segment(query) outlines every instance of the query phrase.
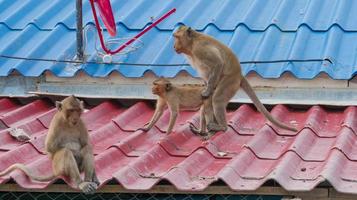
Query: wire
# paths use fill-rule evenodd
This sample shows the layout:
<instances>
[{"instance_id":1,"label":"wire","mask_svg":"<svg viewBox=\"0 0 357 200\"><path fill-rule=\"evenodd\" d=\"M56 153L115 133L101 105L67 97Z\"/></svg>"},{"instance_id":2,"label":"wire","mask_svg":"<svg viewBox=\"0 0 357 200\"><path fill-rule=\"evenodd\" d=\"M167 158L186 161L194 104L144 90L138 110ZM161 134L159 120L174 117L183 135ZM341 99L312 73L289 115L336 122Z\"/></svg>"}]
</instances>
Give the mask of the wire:
<instances>
[{"instance_id":1,"label":"wire","mask_svg":"<svg viewBox=\"0 0 357 200\"><path fill-rule=\"evenodd\" d=\"M84 49L84 53L86 50L86 48L88 44L88 39L89 31L93 31L94 35L94 48L96 52L98 58L103 58L103 56L107 55L109 55L105 53L103 49L99 49L97 44L98 38L97 30L95 25L91 24L87 24L84 28L84 32L83 37L85 42L83 43ZM144 46L144 44L140 39L136 39L135 44L133 44L127 45L127 47L121 51L115 54L109 56L115 56L128 54L133 52ZM123 44L122 40L124 42L132 38L124 37L119 37L121 38L107 39L105 42L105 46L109 46L113 44Z\"/></svg>"},{"instance_id":2,"label":"wire","mask_svg":"<svg viewBox=\"0 0 357 200\"><path fill-rule=\"evenodd\" d=\"M325 58L323 59L296 59L284 60L280 60L264 61L243 61L239 63L244 64L259 64L270 63L274 63L291 62L321 62L326 61L330 63L331 64L333 64L332 60L329 58Z\"/></svg>"},{"instance_id":3,"label":"wire","mask_svg":"<svg viewBox=\"0 0 357 200\"><path fill-rule=\"evenodd\" d=\"M141 31L135 36L120 46L119 47L118 49L114 50L108 49L105 45L101 27L99 23L94 2L94 0L90 0L90 3L92 12L99 37L101 46L102 46L102 49L108 54L114 55L114 54L118 53L134 42L148 31L164 20L164 19L168 17L175 12L176 12L176 8L171 9L171 10L166 13L143 30Z\"/></svg>"},{"instance_id":4,"label":"wire","mask_svg":"<svg viewBox=\"0 0 357 200\"><path fill-rule=\"evenodd\" d=\"M54 59L38 58L29 58L16 56L4 55L0 55L0 58L12 59L17 60L38 61L47 62L63 63L80 64L97 64L116 65L120 65L141 66L189 66L191 65L186 63L180 64L159 64L139 63L115 62L107 63L104 62L88 61L68 60L58 60ZM262 64L273 63L294 62L321 62L326 61L330 63L330 64L334 64L330 58L325 58L323 59L301 59L281 60L261 61L243 61L239 63L244 64Z\"/></svg>"}]
</instances>

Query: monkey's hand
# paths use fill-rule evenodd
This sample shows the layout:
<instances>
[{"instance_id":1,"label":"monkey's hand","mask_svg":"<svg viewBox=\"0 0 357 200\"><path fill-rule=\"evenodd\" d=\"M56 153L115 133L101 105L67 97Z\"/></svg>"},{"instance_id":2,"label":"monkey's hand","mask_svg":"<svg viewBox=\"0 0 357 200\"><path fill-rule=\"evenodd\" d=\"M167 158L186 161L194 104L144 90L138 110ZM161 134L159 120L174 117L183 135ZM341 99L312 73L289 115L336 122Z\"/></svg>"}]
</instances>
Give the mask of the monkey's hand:
<instances>
[{"instance_id":1,"label":"monkey's hand","mask_svg":"<svg viewBox=\"0 0 357 200\"><path fill-rule=\"evenodd\" d=\"M212 89L211 89L207 87L202 91L201 95L203 99L206 99L211 96L212 92Z\"/></svg>"},{"instance_id":2,"label":"monkey's hand","mask_svg":"<svg viewBox=\"0 0 357 200\"><path fill-rule=\"evenodd\" d=\"M190 124L190 130L196 135L202 136L206 136L207 134L207 133L203 131L198 129L195 127L193 126L195 125Z\"/></svg>"},{"instance_id":3,"label":"monkey's hand","mask_svg":"<svg viewBox=\"0 0 357 200\"><path fill-rule=\"evenodd\" d=\"M138 128L137 131L140 130L144 132L146 132L150 130L151 129L147 126L143 126L145 127Z\"/></svg>"}]
</instances>

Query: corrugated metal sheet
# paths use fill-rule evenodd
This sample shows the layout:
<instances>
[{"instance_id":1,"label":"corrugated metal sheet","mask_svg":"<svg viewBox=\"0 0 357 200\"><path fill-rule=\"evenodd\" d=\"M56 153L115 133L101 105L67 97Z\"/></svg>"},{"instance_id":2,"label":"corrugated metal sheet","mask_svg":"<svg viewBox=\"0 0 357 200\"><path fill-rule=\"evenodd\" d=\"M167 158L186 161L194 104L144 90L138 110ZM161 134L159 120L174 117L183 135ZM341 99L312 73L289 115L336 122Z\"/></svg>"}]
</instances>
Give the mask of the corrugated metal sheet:
<instances>
[{"instance_id":1,"label":"corrugated metal sheet","mask_svg":"<svg viewBox=\"0 0 357 200\"><path fill-rule=\"evenodd\" d=\"M177 12L141 38L144 46L132 53L115 57L113 61L122 62L156 64L178 64L185 63L183 56L174 54L171 33L178 24L186 24L214 36L232 48L242 61L279 60L329 58L333 60L334 64L316 62L294 63L290 62L282 63L251 65L243 65L244 73L255 72L265 78L279 78L283 72L289 72L301 79L311 79L320 73L326 73L334 79L349 79L356 74L356 47L357 23L354 19L357 12L357 2L345 0L303 0L299 1L289 0L275 0L259 1L247 0L239 1L229 0L221 1L191 0L173 1L157 0L127 1L111 0L118 26L118 37L130 37L137 33L155 18L161 15L173 7L177 7ZM0 54L36 58L63 59L73 59L75 55L75 3L70 0L39 1L33 0L23 1L19 0L11 1L2 0L0 4L0 44ZM13 71L17 71L26 76L37 77L47 70L60 77L72 77L82 69L89 75L95 77L104 77L116 70L126 77L141 77L144 73L149 71L159 76L175 77L179 71L186 71L193 76L197 76L196 72L189 66L150 66L100 65L96 64L77 66L48 62L11 60L0 58L0 76L6 76ZM87 53L90 61L99 61L94 48L94 35L91 31L88 35ZM88 1L84 1L84 24L89 26L93 21Z\"/></svg>"},{"instance_id":2,"label":"corrugated metal sheet","mask_svg":"<svg viewBox=\"0 0 357 200\"><path fill-rule=\"evenodd\" d=\"M214 36L232 48L239 57L241 61L295 59L332 58L334 65L327 62L284 63L262 64L243 64L243 73L255 72L265 78L279 78L283 72L290 72L299 78L310 79L321 73L326 73L335 79L350 79L357 71L355 55L357 47L357 32L345 32L338 26L334 26L327 32L315 32L304 26L300 27L297 32L283 32L273 26L262 32L253 32L243 25L231 32L220 32L215 26L208 26L203 32ZM152 72L158 76L175 77L180 71L185 71L193 76L197 76L196 72L189 66L155 66L157 64L186 64L185 58L181 55L176 54L173 49L172 31L161 31L154 29L142 38L143 46L137 50L128 54L115 56L113 61L131 63L143 63L154 66L146 66L88 64L76 66L72 64L48 62L11 60L0 58L0 76L6 76L15 70L25 76L39 76L47 70L60 77L72 77L81 70L93 77L105 77L114 71L118 72L127 77L141 77L146 72ZM37 58L44 58L64 60L70 60L74 58L76 45L75 36L75 31L71 31L61 24L56 26L53 30L44 31L31 24L24 29L16 31L10 29L4 25L0 25L1 40L2 45L0 49L1 54ZM95 35L89 34L86 54L89 54L89 61L102 61L97 55L94 47ZM119 32L125 37L133 36L140 31L127 30L124 26L119 26Z\"/></svg>"},{"instance_id":3,"label":"corrugated metal sheet","mask_svg":"<svg viewBox=\"0 0 357 200\"><path fill-rule=\"evenodd\" d=\"M339 192L357 194L357 178L355 172L357 161L355 144L357 140L356 107L346 107L336 110L315 106L302 110L292 110L282 105L273 107L272 114L286 123L292 123L298 126L299 132L295 133L279 129L266 122L262 115L246 104L228 112L229 128L226 133L219 133L206 142L201 141L199 137L192 134L189 130L189 123L198 124L198 112L181 112L174 133L167 135L163 132L167 127L169 112L165 112L162 118L152 130L146 133L135 130L145 124L153 113L153 107L145 102L139 102L127 108L110 101L104 101L84 114L83 119L87 122L94 151L98 177L102 185L115 178L126 189L148 190L165 179L181 191L199 191L218 181L222 181L233 190L254 191L269 180L275 180L288 191L309 191L326 180ZM0 150L0 171L16 162L26 163L35 173L48 174L51 169L50 163L44 152L44 139L51 119L55 111L53 104L43 99L36 100L24 105L18 103L16 99L2 98L0 102ZM4 184L12 179L23 188L44 188L53 182L40 183L33 182L21 173L16 171L9 176L0 178L0 183ZM31 136L31 142L21 143L11 138L7 132L14 127L21 128ZM72 184L66 180L67 184Z\"/></svg>"},{"instance_id":4,"label":"corrugated metal sheet","mask_svg":"<svg viewBox=\"0 0 357 200\"><path fill-rule=\"evenodd\" d=\"M349 0L238 0L175 0L171 1L161 0L110 0L115 14L115 18L118 24L123 23L128 29L143 29L152 18L158 17L171 8L176 7L177 11L174 17L170 17L158 26L161 29L166 29L171 30L179 23L189 24L195 28L201 30L205 28L208 24L213 24L221 30L226 30L233 31L239 24L244 24L251 30L258 30L262 31L266 30L269 26L274 25L285 31L295 31L303 24L316 31L326 31L334 24L339 25L343 30L350 31L357 31L357 22L353 19L357 18L357 2ZM75 3L71 0L15 0L11 1L3 0L0 3L0 7L2 11L0 15L1 22L5 24L12 29L23 29L30 23L34 24L41 29L53 29L57 24L61 23L70 29L76 29L75 14ZM84 23L93 22L89 1L83 1L84 15Z\"/></svg>"}]
</instances>

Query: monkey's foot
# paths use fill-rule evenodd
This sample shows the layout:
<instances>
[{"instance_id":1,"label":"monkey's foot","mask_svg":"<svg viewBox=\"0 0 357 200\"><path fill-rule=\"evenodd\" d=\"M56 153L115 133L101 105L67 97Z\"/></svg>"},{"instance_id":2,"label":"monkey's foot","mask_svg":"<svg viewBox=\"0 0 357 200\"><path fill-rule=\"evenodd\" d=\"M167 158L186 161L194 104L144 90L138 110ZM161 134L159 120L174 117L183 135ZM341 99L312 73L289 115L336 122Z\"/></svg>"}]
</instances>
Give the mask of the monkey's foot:
<instances>
[{"instance_id":1,"label":"monkey's foot","mask_svg":"<svg viewBox=\"0 0 357 200\"><path fill-rule=\"evenodd\" d=\"M79 187L79 189L83 191L86 194L93 194L97 188L98 187L96 183L94 182L84 182L80 183L78 187Z\"/></svg>"},{"instance_id":2,"label":"monkey's foot","mask_svg":"<svg viewBox=\"0 0 357 200\"><path fill-rule=\"evenodd\" d=\"M205 136L202 137L202 140L205 141L209 140L215 133L216 132L207 132Z\"/></svg>"},{"instance_id":3,"label":"monkey's foot","mask_svg":"<svg viewBox=\"0 0 357 200\"><path fill-rule=\"evenodd\" d=\"M211 132L217 132L221 131L224 132L228 129L226 128L228 127L224 126L214 123L209 123L207 126L208 131Z\"/></svg>"},{"instance_id":4,"label":"monkey's foot","mask_svg":"<svg viewBox=\"0 0 357 200\"><path fill-rule=\"evenodd\" d=\"M97 177L95 176L92 181L93 182L98 186L100 185L100 183Z\"/></svg>"},{"instance_id":5,"label":"monkey's foot","mask_svg":"<svg viewBox=\"0 0 357 200\"><path fill-rule=\"evenodd\" d=\"M207 136L207 133L203 131L198 129L191 124L190 125L190 130L196 135L203 136Z\"/></svg>"},{"instance_id":6,"label":"monkey's foot","mask_svg":"<svg viewBox=\"0 0 357 200\"><path fill-rule=\"evenodd\" d=\"M210 138L210 136L206 135L208 136L204 136L200 139L203 141L208 141Z\"/></svg>"}]
</instances>

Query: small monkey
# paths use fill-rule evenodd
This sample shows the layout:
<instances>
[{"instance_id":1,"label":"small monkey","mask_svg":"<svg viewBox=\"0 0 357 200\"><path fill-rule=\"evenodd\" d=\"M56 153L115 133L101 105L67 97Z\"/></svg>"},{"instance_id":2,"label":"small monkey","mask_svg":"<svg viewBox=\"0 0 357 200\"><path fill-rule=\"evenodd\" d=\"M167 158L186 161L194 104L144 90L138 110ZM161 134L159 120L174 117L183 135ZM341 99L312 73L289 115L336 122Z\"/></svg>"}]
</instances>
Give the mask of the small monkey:
<instances>
[{"instance_id":1,"label":"small monkey","mask_svg":"<svg viewBox=\"0 0 357 200\"><path fill-rule=\"evenodd\" d=\"M158 96L156 107L154 114L149 123L143 128L138 129L140 130L147 131L151 129L159 119L161 117L166 106L168 106L170 111L170 117L169 124L168 128L166 132L167 134L171 133L178 115L180 109L191 110L199 109L201 106L200 113L200 129L196 129L194 126L190 125L191 130L196 134L202 135L206 135L206 121L211 121L215 120L210 118L214 116L213 115L212 107L210 104L210 99L202 100L201 93L205 86L189 84L180 86L173 85L168 79L163 78L159 78L153 82L152 93Z\"/></svg>"},{"instance_id":2,"label":"small monkey","mask_svg":"<svg viewBox=\"0 0 357 200\"><path fill-rule=\"evenodd\" d=\"M204 81L206 86L201 94L203 98L211 97L215 121L208 121L207 129L214 132L227 130L226 112L226 108L231 98L232 98L241 86L259 111L270 121L277 126L292 131L298 131L293 127L289 126L273 118L260 101L245 77L242 75L240 62L231 49L222 43L212 37L202 33L200 33L186 26L180 26L177 31L174 32L174 49L179 54L183 53L191 64L198 72L200 76Z\"/></svg>"},{"instance_id":3,"label":"small monkey","mask_svg":"<svg viewBox=\"0 0 357 200\"><path fill-rule=\"evenodd\" d=\"M61 175L64 176L68 176L77 186L82 191L87 194L93 193L99 184L95 171L94 164L94 159L88 133L84 123L80 117L83 111L83 101L80 101L72 95L66 98L60 102L56 101L57 112L56 113L51 121L45 143L45 148L51 160L53 172L50 176L42 176L34 175L25 165L17 163L9 167L4 171L0 173L0 176L6 175L16 169L23 171L28 176L32 179L38 181L49 181ZM80 174L83 170L85 176L84 181L81 179Z\"/></svg>"}]
</instances>

